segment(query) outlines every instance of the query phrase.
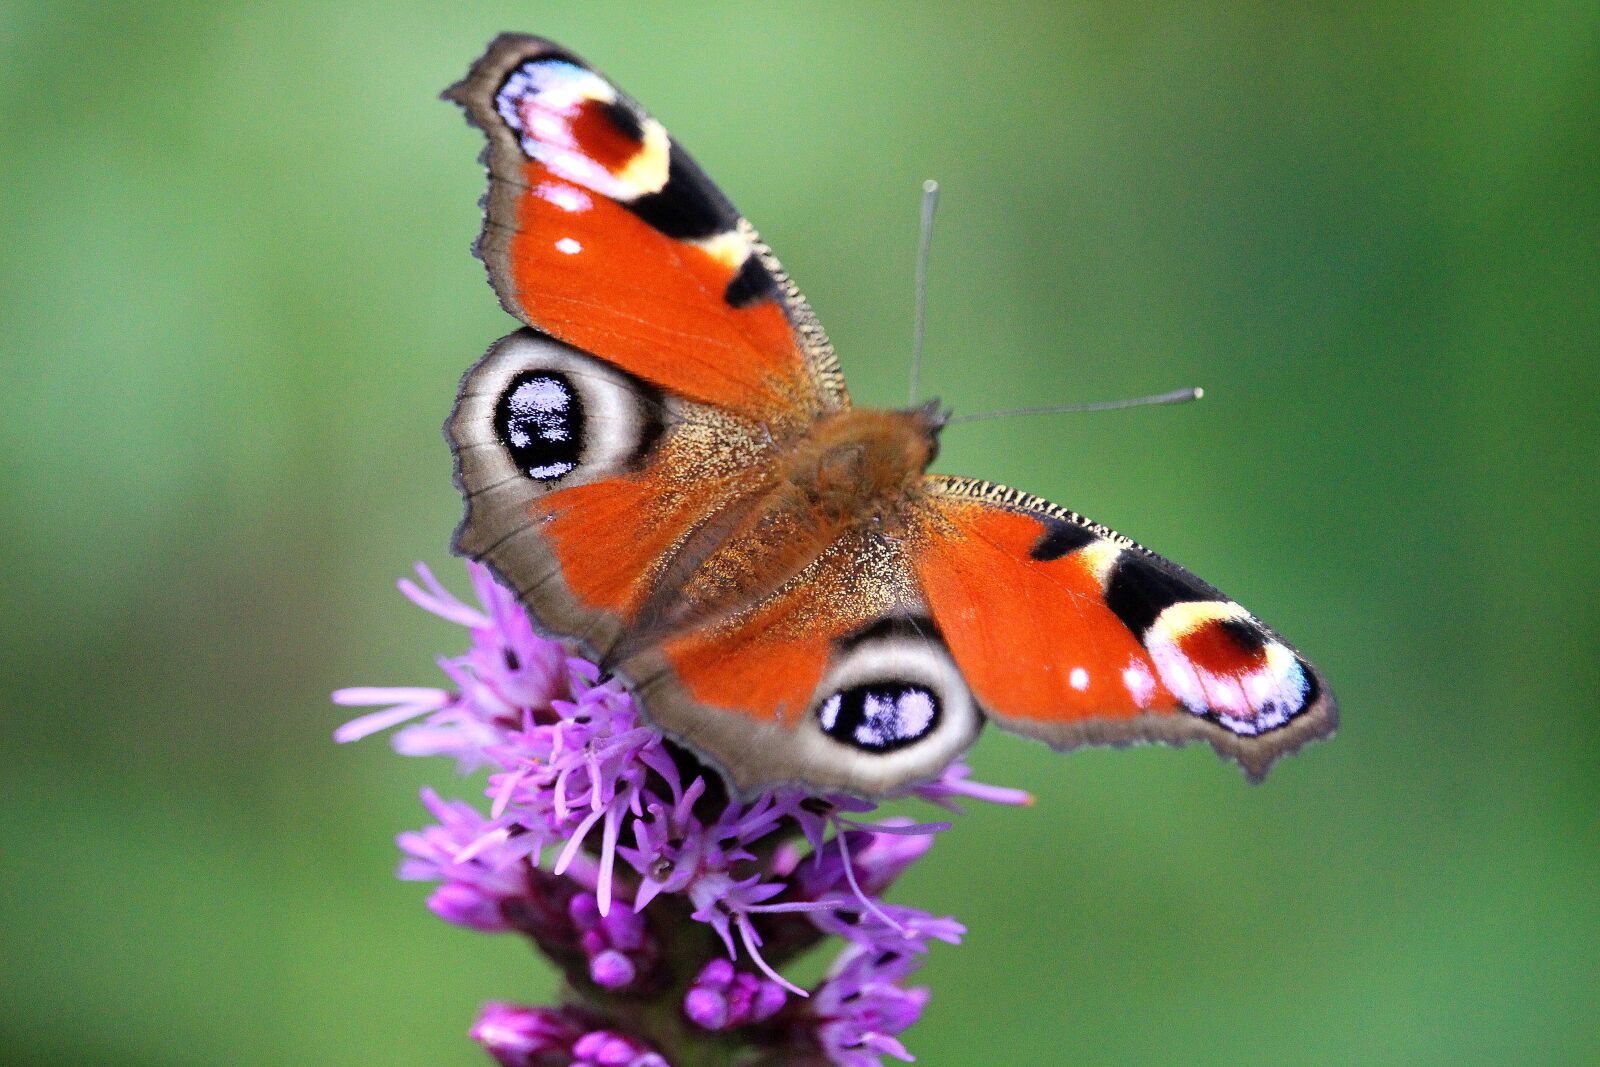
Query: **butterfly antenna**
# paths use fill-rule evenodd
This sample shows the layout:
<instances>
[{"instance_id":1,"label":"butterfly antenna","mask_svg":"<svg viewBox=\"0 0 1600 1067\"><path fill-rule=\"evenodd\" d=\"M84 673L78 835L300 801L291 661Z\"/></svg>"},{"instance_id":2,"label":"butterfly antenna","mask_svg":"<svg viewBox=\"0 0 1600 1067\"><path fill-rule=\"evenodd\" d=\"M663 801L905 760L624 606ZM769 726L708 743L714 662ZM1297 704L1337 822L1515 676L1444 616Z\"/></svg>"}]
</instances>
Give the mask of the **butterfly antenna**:
<instances>
[{"instance_id":1,"label":"butterfly antenna","mask_svg":"<svg viewBox=\"0 0 1600 1067\"><path fill-rule=\"evenodd\" d=\"M919 248L916 266L914 331L909 395L912 408L918 404L920 387L920 374L925 328L927 274L932 228L938 201L939 187L936 181L929 179L922 183Z\"/></svg>"},{"instance_id":2,"label":"butterfly antenna","mask_svg":"<svg viewBox=\"0 0 1600 1067\"><path fill-rule=\"evenodd\" d=\"M954 416L947 419L946 425L1011 417L1113 410L1143 406L1176 404L1200 400L1205 392L1197 386L1154 395L1128 399L1041 407L1021 408Z\"/></svg>"}]
</instances>

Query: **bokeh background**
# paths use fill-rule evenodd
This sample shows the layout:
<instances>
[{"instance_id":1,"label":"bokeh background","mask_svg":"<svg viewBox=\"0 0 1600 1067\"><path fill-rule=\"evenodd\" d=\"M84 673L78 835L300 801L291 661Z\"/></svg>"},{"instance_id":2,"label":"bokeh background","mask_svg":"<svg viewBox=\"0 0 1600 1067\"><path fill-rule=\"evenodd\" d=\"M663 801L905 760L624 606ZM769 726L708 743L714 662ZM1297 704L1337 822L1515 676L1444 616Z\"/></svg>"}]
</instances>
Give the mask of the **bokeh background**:
<instances>
[{"instance_id":1,"label":"bokeh background","mask_svg":"<svg viewBox=\"0 0 1600 1067\"><path fill-rule=\"evenodd\" d=\"M829 326L861 403L901 403L907 367L917 182L941 179L925 382L960 410L1110 398L1200 383L1209 398L1186 408L986 423L949 432L941 468L1025 486L1120 528L1228 589L1318 659L1343 701L1344 729L1252 787L1205 750L1086 751L1066 758L992 731L973 756L980 777L1035 791L1033 810L980 810L960 822L897 893L970 924L968 944L932 954L933 1009L908 1039L925 1064L1587 1064L1600 1062L1600 754L1596 525L1600 371L1600 11L1592 3L1056 4L780 5L5 3L0 8L0 543L3 560L0 1061L44 1065L481 1064L464 1031L482 1000L546 997L555 980L521 944L448 928L424 911L425 888L393 881L393 833L421 824L420 783L476 794L447 764L397 758L380 738L336 748L328 690L346 684L430 684L463 635L405 604L392 585L419 558L462 586L444 547L459 510L439 429L461 370L510 326L467 248L478 226L480 137L436 96L501 28L544 32L584 54L662 117L777 247Z\"/></svg>"}]
</instances>

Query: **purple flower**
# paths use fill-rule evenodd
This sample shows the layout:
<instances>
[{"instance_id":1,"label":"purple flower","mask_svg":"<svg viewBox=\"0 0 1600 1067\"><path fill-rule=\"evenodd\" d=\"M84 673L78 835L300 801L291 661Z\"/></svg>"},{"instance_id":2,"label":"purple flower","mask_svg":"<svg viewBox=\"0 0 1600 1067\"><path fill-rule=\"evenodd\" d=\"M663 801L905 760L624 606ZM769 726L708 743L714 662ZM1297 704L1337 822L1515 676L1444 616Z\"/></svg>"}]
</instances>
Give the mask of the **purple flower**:
<instances>
[{"instance_id":1,"label":"purple flower","mask_svg":"<svg viewBox=\"0 0 1600 1067\"><path fill-rule=\"evenodd\" d=\"M570 1067L670 1067L666 1060L637 1039L606 1030L596 1030L583 1035L573 1045L574 1060Z\"/></svg>"},{"instance_id":2,"label":"purple flower","mask_svg":"<svg viewBox=\"0 0 1600 1067\"><path fill-rule=\"evenodd\" d=\"M930 995L925 988L904 989L896 983L913 967L910 956L884 955L860 944L846 949L811 1006L811 1015L817 1021L816 1036L829 1059L843 1067L881 1067L883 1054L905 1061L915 1059L895 1036L917 1020Z\"/></svg>"},{"instance_id":3,"label":"purple flower","mask_svg":"<svg viewBox=\"0 0 1600 1067\"><path fill-rule=\"evenodd\" d=\"M581 891L573 895L568 906L578 944L588 960L590 978L598 985L614 992L628 987L649 974L661 951L642 917L628 909L614 909L604 916L600 913L597 898L591 892Z\"/></svg>"},{"instance_id":4,"label":"purple flower","mask_svg":"<svg viewBox=\"0 0 1600 1067\"><path fill-rule=\"evenodd\" d=\"M970 769L960 761L950 765L937 780L913 789L912 794L960 814L963 810L956 798L962 797L1009 806L1032 806L1035 798L1025 791L1012 788L987 785L969 780Z\"/></svg>"},{"instance_id":5,"label":"purple flower","mask_svg":"<svg viewBox=\"0 0 1600 1067\"><path fill-rule=\"evenodd\" d=\"M906 820L893 820L883 824L879 831L851 830L835 836L835 846L816 852L814 861L802 864L797 871L797 885L808 899L818 899L827 894L845 889L860 890L863 895L881 893L912 863L932 846L932 837L928 835L911 835L893 832L906 824ZM845 874L848 859L850 875Z\"/></svg>"},{"instance_id":6,"label":"purple flower","mask_svg":"<svg viewBox=\"0 0 1600 1067\"><path fill-rule=\"evenodd\" d=\"M335 739L346 742L398 725L393 746L404 755L450 755L463 773L486 770L485 809L422 792L434 824L399 836L402 879L439 882L427 904L442 919L474 930L525 934L566 972L574 1003L557 1009L488 1004L472 1034L499 1063L521 1067L663 1067L679 1032L632 1033L662 1015L642 1009L652 998L679 994L681 1015L700 1030L735 1035L753 1055L817 1055L854 1067L911 1058L897 1036L920 1015L929 993L901 985L935 941L959 943L961 924L881 897L902 872L923 855L947 823L863 822L876 805L848 796L811 796L786 788L745 801L723 799L720 782L643 722L630 694L593 665L536 634L522 608L480 565L468 565L478 607L455 598L424 567L400 588L415 604L469 629L467 652L440 660L449 688L356 688L334 693L337 703L374 709L339 728ZM1022 805L1027 794L970 782L960 763L911 794L958 813L962 799ZM830 934L846 943L828 978L809 992L783 976L782 965ZM615 1008L629 999L641 1006L618 1014Z\"/></svg>"},{"instance_id":7,"label":"purple flower","mask_svg":"<svg viewBox=\"0 0 1600 1067\"><path fill-rule=\"evenodd\" d=\"M714 1031L731 1029L766 1021L776 1015L785 1005L788 999L784 987L775 982L736 969L728 959L716 958L707 963L696 977L684 999L684 1013L694 1023L704 1029Z\"/></svg>"},{"instance_id":8,"label":"purple flower","mask_svg":"<svg viewBox=\"0 0 1600 1067\"><path fill-rule=\"evenodd\" d=\"M491 933L514 928L505 915L507 901L524 897L529 890L523 861L535 842L526 838L498 837L491 846L484 846L486 821L464 801L445 801L426 788L422 794L423 802L439 823L416 832L402 833L396 840L405 856L398 872L400 879L443 882L429 899L429 908L447 921ZM476 853L468 856L465 851L477 843Z\"/></svg>"},{"instance_id":9,"label":"purple flower","mask_svg":"<svg viewBox=\"0 0 1600 1067\"><path fill-rule=\"evenodd\" d=\"M487 1004L470 1033L502 1067L670 1067L668 1061L641 1041L599 1027L597 1018L579 1010L532 1008L502 1003Z\"/></svg>"},{"instance_id":10,"label":"purple flower","mask_svg":"<svg viewBox=\"0 0 1600 1067\"><path fill-rule=\"evenodd\" d=\"M496 1002L486 1004L471 1031L472 1038L480 1043L497 1062L507 1067L536 1067L561 1062L557 1057L570 1056L572 1045L586 1031L585 1020L572 1011L528 1007Z\"/></svg>"}]
</instances>

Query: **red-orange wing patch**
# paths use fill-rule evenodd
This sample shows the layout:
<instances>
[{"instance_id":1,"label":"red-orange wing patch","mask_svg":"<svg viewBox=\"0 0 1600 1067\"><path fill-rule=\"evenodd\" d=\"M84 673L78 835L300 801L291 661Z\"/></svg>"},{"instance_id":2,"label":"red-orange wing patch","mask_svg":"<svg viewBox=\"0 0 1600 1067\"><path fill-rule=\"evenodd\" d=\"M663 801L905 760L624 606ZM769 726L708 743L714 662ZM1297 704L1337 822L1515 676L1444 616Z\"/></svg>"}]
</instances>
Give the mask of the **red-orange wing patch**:
<instances>
[{"instance_id":1,"label":"red-orange wing patch","mask_svg":"<svg viewBox=\"0 0 1600 1067\"><path fill-rule=\"evenodd\" d=\"M495 41L463 81L446 92L488 136L489 196L479 251L505 308L529 325L604 359L646 382L686 398L791 425L849 404L832 350L808 305L756 233L655 119L576 57L540 39L507 34Z\"/></svg>"},{"instance_id":2,"label":"red-orange wing patch","mask_svg":"<svg viewBox=\"0 0 1600 1067\"><path fill-rule=\"evenodd\" d=\"M608 654L654 591L656 582L698 528L770 479L770 435L763 424L653 389L595 357L524 328L498 342L464 378L447 430L456 459L458 483L468 507L454 547L490 564L519 595L543 630L576 640L596 657Z\"/></svg>"},{"instance_id":3,"label":"red-orange wing patch","mask_svg":"<svg viewBox=\"0 0 1600 1067\"><path fill-rule=\"evenodd\" d=\"M710 475L686 467L686 459L670 440L655 464L626 476L556 490L529 504L529 518L547 540L569 590L584 609L612 613L625 624L631 624L650 593L659 568L669 562L684 537L724 507L732 503L748 480L759 477L759 471Z\"/></svg>"},{"instance_id":4,"label":"red-orange wing patch","mask_svg":"<svg viewBox=\"0 0 1600 1067\"><path fill-rule=\"evenodd\" d=\"M803 588L776 598L727 625L677 636L665 642L664 650L688 696L696 702L761 722L770 722L789 730L808 708L827 664L833 638L866 622L865 618L832 617L813 611Z\"/></svg>"},{"instance_id":5,"label":"red-orange wing patch","mask_svg":"<svg viewBox=\"0 0 1600 1067\"><path fill-rule=\"evenodd\" d=\"M1317 670L1250 614L1206 583L1110 530L1034 497L973 480L931 477L926 521L915 556L917 573L934 620L980 705L998 724L1064 748L1086 743L1205 740L1259 777L1280 754L1332 732L1337 719L1333 699Z\"/></svg>"},{"instance_id":6,"label":"red-orange wing patch","mask_svg":"<svg viewBox=\"0 0 1600 1067\"><path fill-rule=\"evenodd\" d=\"M1042 562L1032 552L1049 528L1047 518L960 498L942 498L935 503L938 519L918 559L918 571L938 625L979 700L996 716L1042 722L1069 722L1096 718L1127 719L1151 710L1173 711L1178 703L1157 678L1154 664L1136 637L1107 606L1103 594L1105 570L1114 564L1119 547L1086 529L1080 545L1064 555Z\"/></svg>"},{"instance_id":7,"label":"red-orange wing patch","mask_svg":"<svg viewBox=\"0 0 1600 1067\"><path fill-rule=\"evenodd\" d=\"M672 636L623 663L618 670L638 687L644 709L656 724L722 768L737 787L753 791L785 782L804 784L808 789L882 795L935 776L974 740L982 720L948 654L926 628L924 610L902 541L877 531L850 531L775 593L729 616Z\"/></svg>"}]
</instances>

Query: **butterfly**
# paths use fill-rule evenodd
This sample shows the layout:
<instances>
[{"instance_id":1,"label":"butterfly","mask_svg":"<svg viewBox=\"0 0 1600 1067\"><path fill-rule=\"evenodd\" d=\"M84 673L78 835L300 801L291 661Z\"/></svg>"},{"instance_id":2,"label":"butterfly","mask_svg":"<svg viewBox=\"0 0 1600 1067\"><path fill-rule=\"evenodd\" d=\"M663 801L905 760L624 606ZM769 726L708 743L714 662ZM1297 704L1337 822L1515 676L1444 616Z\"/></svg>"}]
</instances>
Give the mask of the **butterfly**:
<instances>
[{"instance_id":1,"label":"butterfly","mask_svg":"<svg viewBox=\"0 0 1600 1067\"><path fill-rule=\"evenodd\" d=\"M485 221L475 249L504 308L526 326L498 341L465 375L446 429L466 510L453 547L489 565L544 630L589 655L631 688L651 724L719 768L742 794L785 784L878 798L933 778L973 743L985 721L1056 746L1204 741L1258 780L1277 757L1334 731L1337 706L1321 674L1275 633L1221 592L1118 533L1037 497L976 479L930 474L944 417L935 405L882 411L853 407L833 349L805 298L755 231L654 117L578 57L545 39L503 34L446 94L487 137Z\"/></svg>"}]
</instances>

